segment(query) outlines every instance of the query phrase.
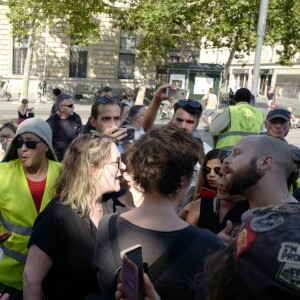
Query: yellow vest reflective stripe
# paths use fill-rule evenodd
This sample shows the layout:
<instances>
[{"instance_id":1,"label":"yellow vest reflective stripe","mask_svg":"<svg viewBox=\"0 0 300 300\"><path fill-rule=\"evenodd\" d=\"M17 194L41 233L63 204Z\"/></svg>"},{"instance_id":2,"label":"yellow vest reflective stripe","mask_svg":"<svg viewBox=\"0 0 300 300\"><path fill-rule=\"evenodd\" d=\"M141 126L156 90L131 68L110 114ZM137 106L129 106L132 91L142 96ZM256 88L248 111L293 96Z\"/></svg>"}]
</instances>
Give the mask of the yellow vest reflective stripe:
<instances>
[{"instance_id":1,"label":"yellow vest reflective stripe","mask_svg":"<svg viewBox=\"0 0 300 300\"><path fill-rule=\"evenodd\" d=\"M261 111L246 103L241 103L235 106L230 106L228 107L230 115L230 126L228 131L219 134L217 138L216 148L218 149L231 150L240 139L246 136L255 134L259 134L264 123L264 116Z\"/></svg>"},{"instance_id":2,"label":"yellow vest reflective stripe","mask_svg":"<svg viewBox=\"0 0 300 300\"><path fill-rule=\"evenodd\" d=\"M2 249L4 254L7 256L12 258L21 263L25 264L26 260L26 258L27 256L18 252L8 248L3 245L1 245L1 249Z\"/></svg>"},{"instance_id":3,"label":"yellow vest reflective stripe","mask_svg":"<svg viewBox=\"0 0 300 300\"><path fill-rule=\"evenodd\" d=\"M4 253L3 258L0 262L0 281L4 284L15 288L21 290L23 289L23 273L24 265L28 251L27 247L33 224L38 214L28 185L24 171L19 159L0 163L0 210L1 214L0 227L0 232L10 231L12 234L4 243L0 245ZM59 174L59 163L48 159L48 169L46 185L41 205L40 212L44 209L49 202L51 196L50 192Z\"/></svg>"},{"instance_id":4,"label":"yellow vest reflective stripe","mask_svg":"<svg viewBox=\"0 0 300 300\"><path fill-rule=\"evenodd\" d=\"M26 235L30 236L32 231L32 227L25 226L14 224L6 220L2 217L1 210L0 213L0 221L2 224L8 231L13 232L24 235Z\"/></svg>"}]
</instances>

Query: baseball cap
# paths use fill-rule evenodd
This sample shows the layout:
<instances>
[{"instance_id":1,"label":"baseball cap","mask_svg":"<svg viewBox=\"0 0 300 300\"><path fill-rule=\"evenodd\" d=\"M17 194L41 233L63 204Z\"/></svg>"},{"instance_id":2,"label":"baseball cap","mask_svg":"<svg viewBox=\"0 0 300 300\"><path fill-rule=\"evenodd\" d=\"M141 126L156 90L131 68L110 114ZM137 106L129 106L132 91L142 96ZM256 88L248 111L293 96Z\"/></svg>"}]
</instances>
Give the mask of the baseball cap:
<instances>
[{"instance_id":1,"label":"baseball cap","mask_svg":"<svg viewBox=\"0 0 300 300\"><path fill-rule=\"evenodd\" d=\"M14 142L13 141L17 139L19 135L20 135L26 132L33 133L35 134L43 140L47 145L49 149L46 154L47 158L51 160L57 161L57 159L53 149L52 142L52 131L48 123L42 119L40 118L30 118L25 120L20 124L18 125L17 130L14 137L12 142L9 147L5 155L2 160L2 162L5 162L18 158L17 149Z\"/></svg>"},{"instance_id":2,"label":"baseball cap","mask_svg":"<svg viewBox=\"0 0 300 300\"><path fill-rule=\"evenodd\" d=\"M290 112L288 110L282 109L273 109L275 110L271 110L268 114L266 120L270 121L271 120L275 118L281 118L287 121L290 121Z\"/></svg>"},{"instance_id":3,"label":"baseball cap","mask_svg":"<svg viewBox=\"0 0 300 300\"><path fill-rule=\"evenodd\" d=\"M240 274L243 280L253 295L260 299L271 299L273 300L286 298L290 300L299 299L300 291L300 236L299 232L300 220L300 203L285 203L276 206L261 208L250 210L242 215L242 225L237 235L234 247L234 253L235 263Z\"/></svg>"}]
</instances>

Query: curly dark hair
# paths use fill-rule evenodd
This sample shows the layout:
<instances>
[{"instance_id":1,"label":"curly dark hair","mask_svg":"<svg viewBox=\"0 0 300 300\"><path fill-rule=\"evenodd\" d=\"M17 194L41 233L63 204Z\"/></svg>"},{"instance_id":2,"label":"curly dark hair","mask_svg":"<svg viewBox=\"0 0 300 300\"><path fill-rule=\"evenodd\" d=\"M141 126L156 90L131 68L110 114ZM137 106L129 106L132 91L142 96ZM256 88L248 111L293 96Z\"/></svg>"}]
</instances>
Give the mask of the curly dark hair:
<instances>
[{"instance_id":1,"label":"curly dark hair","mask_svg":"<svg viewBox=\"0 0 300 300\"><path fill-rule=\"evenodd\" d=\"M155 192L168 197L172 196L178 192L182 187L188 185L192 177L199 154L201 145L189 134L175 125L169 124L159 128L155 128L148 132L132 145L128 149L125 155L127 170L133 178L136 184L145 194L149 194Z\"/></svg>"}]
</instances>

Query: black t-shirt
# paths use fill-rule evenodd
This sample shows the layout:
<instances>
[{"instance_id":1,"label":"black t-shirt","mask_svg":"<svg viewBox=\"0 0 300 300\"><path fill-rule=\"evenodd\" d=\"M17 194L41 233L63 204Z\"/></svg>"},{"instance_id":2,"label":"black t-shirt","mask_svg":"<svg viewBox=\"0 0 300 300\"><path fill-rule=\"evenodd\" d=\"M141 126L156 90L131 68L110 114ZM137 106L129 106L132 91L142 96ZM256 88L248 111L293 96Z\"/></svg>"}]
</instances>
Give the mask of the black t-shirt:
<instances>
[{"instance_id":1,"label":"black t-shirt","mask_svg":"<svg viewBox=\"0 0 300 300\"><path fill-rule=\"evenodd\" d=\"M50 126L53 132L53 140L52 142L55 153L59 161L61 161L65 152L74 138L77 137L81 130L82 124L81 118L78 114L74 113L65 119L61 119L57 114L50 116L46 121Z\"/></svg>"},{"instance_id":2,"label":"black t-shirt","mask_svg":"<svg viewBox=\"0 0 300 300\"><path fill-rule=\"evenodd\" d=\"M50 114L50 116L54 115L56 112L56 104L55 102L52 106Z\"/></svg>"},{"instance_id":3,"label":"black t-shirt","mask_svg":"<svg viewBox=\"0 0 300 300\"><path fill-rule=\"evenodd\" d=\"M92 268L92 259L94 251L97 230L95 226L88 216L83 218L78 214L73 211L70 207L60 204L57 198L54 198L36 219L28 246L35 244L37 246L52 259L53 265L43 282L43 291L46 299L64 300L68 299L77 300L82 300L85 295L101 292L100 291L96 275Z\"/></svg>"},{"instance_id":4,"label":"black t-shirt","mask_svg":"<svg viewBox=\"0 0 300 300\"><path fill-rule=\"evenodd\" d=\"M209 253L220 248L224 245L214 234L207 230L189 226L183 229L169 232L162 232L143 228L135 225L120 216L119 215L116 226L117 238L119 245L121 251L136 244L142 244L143 258L144 262L147 262L150 268L153 263L167 251L177 251L174 249L169 249L174 242L190 232L195 232L199 236L189 245L187 245L187 249L182 255L178 254L179 258L160 275L153 283L156 290L162 299L195 299L195 295L191 289L194 276L203 270L204 260ZM114 259L110 244L108 226L110 216L106 216L100 221L97 236L97 241L94 259L94 266L97 272L100 286L104 293L108 293L113 281L114 275L117 268ZM149 270L149 275L151 280L151 274Z\"/></svg>"},{"instance_id":5,"label":"black t-shirt","mask_svg":"<svg viewBox=\"0 0 300 300\"><path fill-rule=\"evenodd\" d=\"M83 133L90 133L91 130L96 130L96 129L95 127L91 125L90 118L90 116L85 126L84 125L84 129Z\"/></svg>"}]
</instances>

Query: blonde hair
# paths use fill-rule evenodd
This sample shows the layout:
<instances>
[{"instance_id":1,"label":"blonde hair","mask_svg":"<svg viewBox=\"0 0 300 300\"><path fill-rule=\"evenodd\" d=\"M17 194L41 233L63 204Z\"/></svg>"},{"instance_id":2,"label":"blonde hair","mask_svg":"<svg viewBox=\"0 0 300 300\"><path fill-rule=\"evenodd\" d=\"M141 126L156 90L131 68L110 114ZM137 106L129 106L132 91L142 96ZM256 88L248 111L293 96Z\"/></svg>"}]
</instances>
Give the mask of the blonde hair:
<instances>
[{"instance_id":1,"label":"blonde hair","mask_svg":"<svg viewBox=\"0 0 300 300\"><path fill-rule=\"evenodd\" d=\"M60 197L61 203L72 208L72 210L79 213L82 217L88 213L91 199L95 196L95 191L94 184L90 175L90 166L93 165L98 168L102 168L109 160L111 156L111 147L114 140L108 137L100 137L88 134L77 137L73 142L72 142L65 154L61 166L61 171L54 188L56 195Z\"/></svg>"}]
</instances>

